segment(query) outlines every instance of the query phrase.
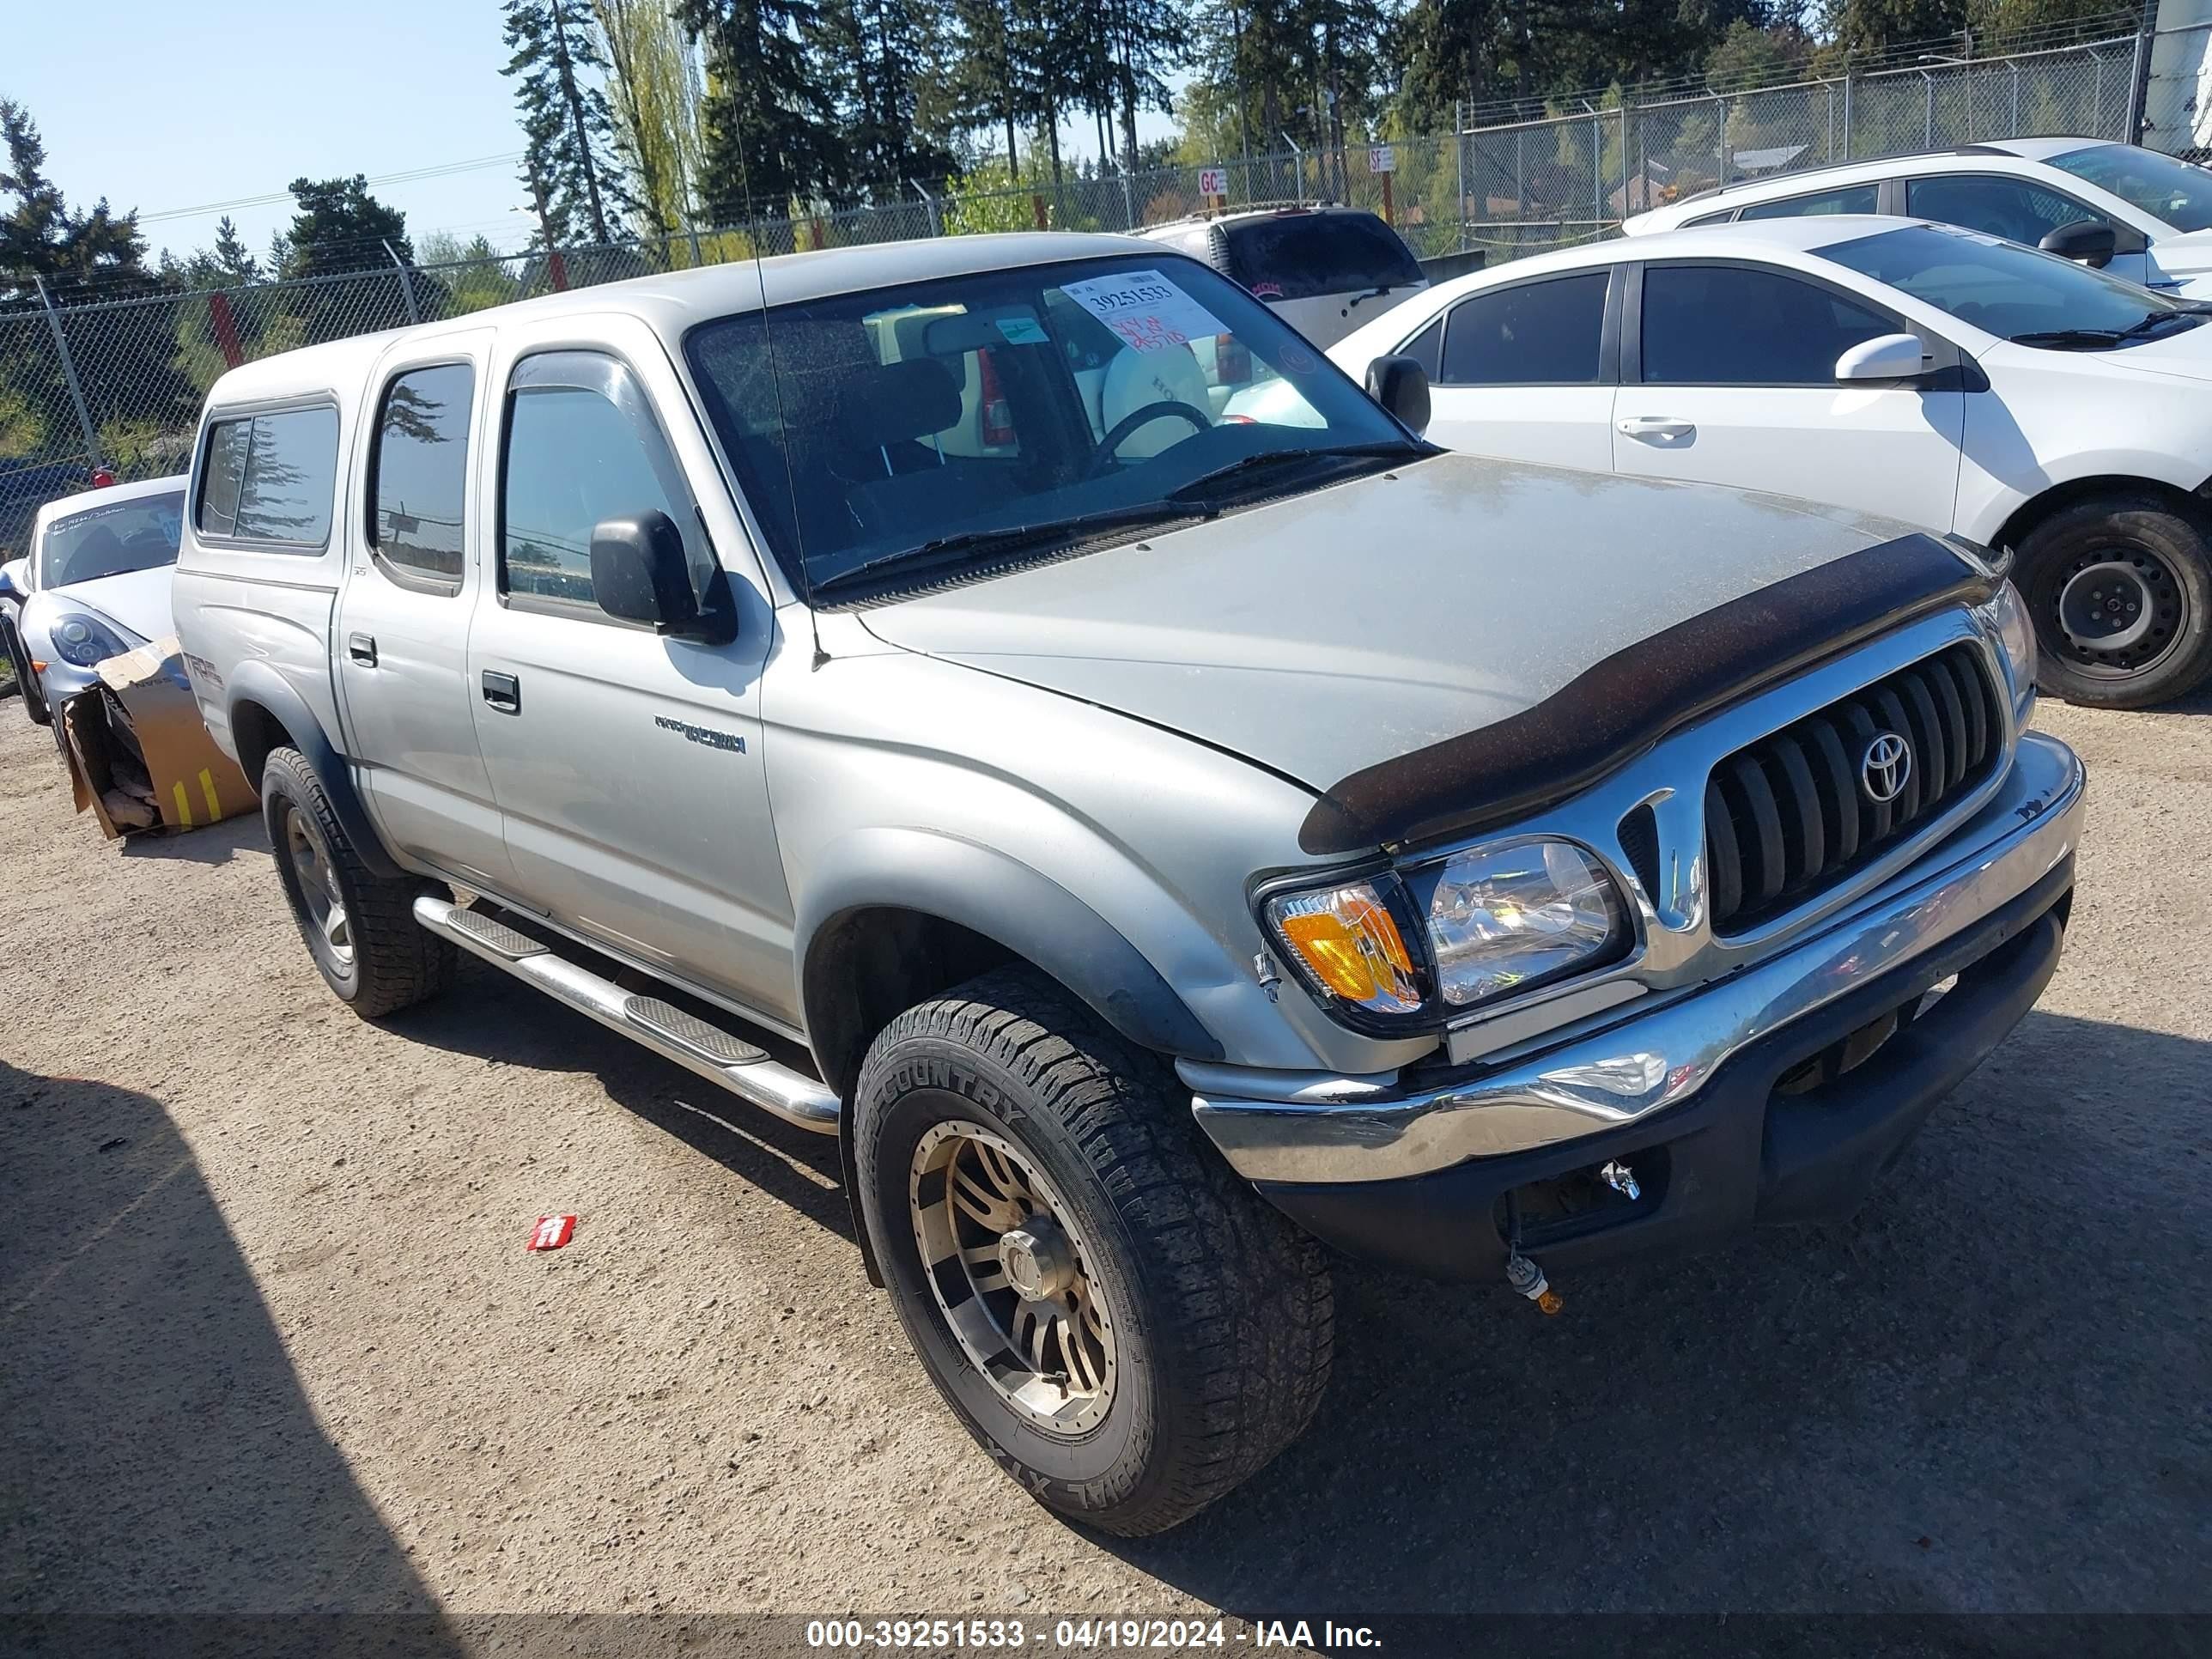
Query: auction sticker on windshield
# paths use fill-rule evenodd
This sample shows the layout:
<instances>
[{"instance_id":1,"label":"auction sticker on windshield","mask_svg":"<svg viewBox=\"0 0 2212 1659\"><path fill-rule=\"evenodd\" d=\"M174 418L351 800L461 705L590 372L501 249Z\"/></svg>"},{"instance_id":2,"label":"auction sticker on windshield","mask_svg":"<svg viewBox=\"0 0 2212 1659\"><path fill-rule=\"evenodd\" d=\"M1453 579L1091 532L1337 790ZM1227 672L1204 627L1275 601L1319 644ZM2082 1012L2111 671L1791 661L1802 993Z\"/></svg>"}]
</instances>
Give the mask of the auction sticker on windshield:
<instances>
[{"instance_id":1,"label":"auction sticker on windshield","mask_svg":"<svg viewBox=\"0 0 2212 1659\"><path fill-rule=\"evenodd\" d=\"M1123 273L1066 283L1061 290L1098 319L1132 349L1141 353L1187 343L1194 338L1225 333L1229 331L1199 302L1155 269Z\"/></svg>"}]
</instances>

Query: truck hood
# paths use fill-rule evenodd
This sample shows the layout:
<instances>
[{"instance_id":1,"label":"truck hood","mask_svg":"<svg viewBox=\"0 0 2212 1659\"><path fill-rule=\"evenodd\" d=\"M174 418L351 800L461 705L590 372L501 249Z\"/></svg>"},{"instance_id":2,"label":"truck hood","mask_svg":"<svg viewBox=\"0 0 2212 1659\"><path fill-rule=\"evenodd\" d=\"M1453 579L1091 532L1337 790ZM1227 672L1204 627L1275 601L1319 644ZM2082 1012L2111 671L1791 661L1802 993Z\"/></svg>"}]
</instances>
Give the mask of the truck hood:
<instances>
[{"instance_id":1,"label":"truck hood","mask_svg":"<svg viewBox=\"0 0 2212 1659\"><path fill-rule=\"evenodd\" d=\"M162 566L74 583L40 592L52 615L74 607L91 610L137 635L140 641L159 641L173 632L171 594L175 567Z\"/></svg>"},{"instance_id":2,"label":"truck hood","mask_svg":"<svg viewBox=\"0 0 2212 1659\"><path fill-rule=\"evenodd\" d=\"M887 642L1103 706L1233 752L1322 793L1355 770L1504 720L1547 698L1597 662L1661 630L1766 586L1908 532L1906 526L1795 500L1701 485L1636 480L1452 454L1091 554L870 609L866 624Z\"/></svg>"}]
</instances>

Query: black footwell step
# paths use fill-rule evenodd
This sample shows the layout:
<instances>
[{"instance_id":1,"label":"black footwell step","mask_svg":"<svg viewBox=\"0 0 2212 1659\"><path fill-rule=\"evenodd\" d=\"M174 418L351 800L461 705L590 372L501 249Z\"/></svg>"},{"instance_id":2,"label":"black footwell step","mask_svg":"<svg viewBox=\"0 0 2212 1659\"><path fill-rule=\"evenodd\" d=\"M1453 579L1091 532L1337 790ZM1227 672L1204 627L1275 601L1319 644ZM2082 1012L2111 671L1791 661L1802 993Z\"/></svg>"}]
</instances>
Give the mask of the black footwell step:
<instances>
[{"instance_id":1,"label":"black footwell step","mask_svg":"<svg viewBox=\"0 0 2212 1659\"><path fill-rule=\"evenodd\" d=\"M454 909L448 917L448 926L514 961L547 952L548 945L494 918L471 909Z\"/></svg>"},{"instance_id":2,"label":"black footwell step","mask_svg":"<svg viewBox=\"0 0 2212 1659\"><path fill-rule=\"evenodd\" d=\"M623 1017L636 1025L719 1064L733 1066L755 1063L769 1058L765 1051L662 1000L632 994L623 1002Z\"/></svg>"}]
</instances>

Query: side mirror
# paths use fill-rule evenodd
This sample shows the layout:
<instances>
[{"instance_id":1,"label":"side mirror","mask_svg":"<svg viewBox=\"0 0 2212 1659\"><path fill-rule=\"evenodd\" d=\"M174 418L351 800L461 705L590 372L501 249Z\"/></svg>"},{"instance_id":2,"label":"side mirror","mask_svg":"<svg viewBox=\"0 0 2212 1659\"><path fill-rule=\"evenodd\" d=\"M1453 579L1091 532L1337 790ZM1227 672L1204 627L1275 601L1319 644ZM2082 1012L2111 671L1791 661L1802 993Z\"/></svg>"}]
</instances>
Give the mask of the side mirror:
<instances>
[{"instance_id":1,"label":"side mirror","mask_svg":"<svg viewBox=\"0 0 2212 1659\"><path fill-rule=\"evenodd\" d=\"M2099 269L2106 265L2118 250L2118 237L2112 225L2087 219L2060 225L2045 234L2038 245L2040 249Z\"/></svg>"},{"instance_id":2,"label":"side mirror","mask_svg":"<svg viewBox=\"0 0 2212 1659\"><path fill-rule=\"evenodd\" d=\"M1418 361L1404 356L1387 356L1372 360L1366 373L1366 390L1372 398L1417 436L1425 433L1431 418L1431 396L1425 372Z\"/></svg>"},{"instance_id":3,"label":"side mirror","mask_svg":"<svg viewBox=\"0 0 2212 1659\"><path fill-rule=\"evenodd\" d=\"M1891 382L1916 379L1927 370L1927 356L1920 339L1910 334L1896 333L1870 338L1846 350L1837 361L1834 378L1841 383Z\"/></svg>"},{"instance_id":4,"label":"side mirror","mask_svg":"<svg viewBox=\"0 0 2212 1659\"><path fill-rule=\"evenodd\" d=\"M681 534L666 514L655 509L635 516L603 520L593 530L589 550L594 596L601 610L617 619L651 625L659 635L702 639L713 632L699 607Z\"/></svg>"},{"instance_id":5,"label":"side mirror","mask_svg":"<svg viewBox=\"0 0 2212 1659\"><path fill-rule=\"evenodd\" d=\"M21 601L27 598L26 584L27 560L18 559L0 563L0 599Z\"/></svg>"}]
</instances>

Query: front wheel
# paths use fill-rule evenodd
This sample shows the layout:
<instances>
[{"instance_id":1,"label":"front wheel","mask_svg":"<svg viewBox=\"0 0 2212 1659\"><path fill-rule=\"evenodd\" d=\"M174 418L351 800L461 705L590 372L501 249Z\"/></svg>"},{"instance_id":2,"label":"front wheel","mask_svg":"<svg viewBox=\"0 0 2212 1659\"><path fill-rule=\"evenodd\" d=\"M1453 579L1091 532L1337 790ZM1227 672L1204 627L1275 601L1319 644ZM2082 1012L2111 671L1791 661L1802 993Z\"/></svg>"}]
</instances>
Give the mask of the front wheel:
<instances>
[{"instance_id":1,"label":"front wheel","mask_svg":"<svg viewBox=\"0 0 2212 1659\"><path fill-rule=\"evenodd\" d=\"M2152 495L2121 494L2075 503L2045 520L2021 542L2015 578L2034 624L2039 647L2038 683L2043 689L2073 703L2117 708L2143 708L2185 696L2212 674L2212 545L2196 517Z\"/></svg>"},{"instance_id":2,"label":"front wheel","mask_svg":"<svg viewBox=\"0 0 2212 1659\"><path fill-rule=\"evenodd\" d=\"M51 725L52 713L44 697L42 688L32 667L14 617L0 617L0 647L4 647L15 682L21 691L26 714L34 724Z\"/></svg>"},{"instance_id":3,"label":"front wheel","mask_svg":"<svg viewBox=\"0 0 2212 1659\"><path fill-rule=\"evenodd\" d=\"M933 1380L970 1434L1024 1486L1052 1508L1110 1533L1141 1536L1177 1525L1249 1478L1302 1433L1325 1390L1333 1341L1333 1298L1319 1246L1265 1204L1201 1142L1187 1103L1155 1058L1132 1049L1052 982L1024 969L1000 969L899 1016L870 1047L856 1091L853 1121L862 1213L904 1328Z\"/></svg>"},{"instance_id":4,"label":"front wheel","mask_svg":"<svg viewBox=\"0 0 2212 1659\"><path fill-rule=\"evenodd\" d=\"M434 995L449 982L457 953L453 945L422 927L413 917L413 900L429 887L420 880L381 878L368 868L352 845L313 769L297 750L280 747L267 757L261 787L264 816L286 896L319 970L332 991L365 1018L391 1013Z\"/></svg>"}]
</instances>

